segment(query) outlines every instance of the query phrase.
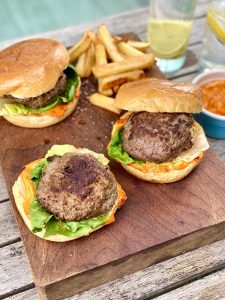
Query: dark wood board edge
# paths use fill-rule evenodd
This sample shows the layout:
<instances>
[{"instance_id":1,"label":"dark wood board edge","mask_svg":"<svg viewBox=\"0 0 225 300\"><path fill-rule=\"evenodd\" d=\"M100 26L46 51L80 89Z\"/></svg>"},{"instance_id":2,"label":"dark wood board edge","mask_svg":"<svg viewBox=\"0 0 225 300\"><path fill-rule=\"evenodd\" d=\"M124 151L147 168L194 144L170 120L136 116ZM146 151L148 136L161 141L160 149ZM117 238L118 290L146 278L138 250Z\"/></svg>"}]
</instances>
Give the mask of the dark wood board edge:
<instances>
[{"instance_id":1,"label":"dark wood board edge","mask_svg":"<svg viewBox=\"0 0 225 300\"><path fill-rule=\"evenodd\" d=\"M222 222L212 227L208 227L187 235L145 250L120 260L114 263L107 264L104 266L87 271L83 273L43 287L36 285L40 299L43 300L59 300L70 296L75 295L100 285L117 279L123 276L136 272L160 262L170 259L183 253L191 251L225 238L225 222Z\"/></svg>"}]
</instances>

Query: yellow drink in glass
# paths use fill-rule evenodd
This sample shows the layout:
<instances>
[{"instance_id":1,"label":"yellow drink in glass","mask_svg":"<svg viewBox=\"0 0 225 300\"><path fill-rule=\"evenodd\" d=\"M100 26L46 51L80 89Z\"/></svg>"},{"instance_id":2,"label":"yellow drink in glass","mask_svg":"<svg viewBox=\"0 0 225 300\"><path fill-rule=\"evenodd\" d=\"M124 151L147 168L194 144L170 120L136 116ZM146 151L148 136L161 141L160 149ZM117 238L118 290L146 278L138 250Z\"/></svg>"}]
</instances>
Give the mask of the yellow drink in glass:
<instances>
[{"instance_id":1,"label":"yellow drink in glass","mask_svg":"<svg viewBox=\"0 0 225 300\"><path fill-rule=\"evenodd\" d=\"M175 58L179 57L184 54L188 45L189 37L191 32L192 26L192 21L172 20L159 20L151 18L148 21L148 28L147 32L148 36L148 40L151 46L152 51L154 52L157 57L166 59Z\"/></svg>"},{"instance_id":2,"label":"yellow drink in glass","mask_svg":"<svg viewBox=\"0 0 225 300\"><path fill-rule=\"evenodd\" d=\"M168 73L173 72L181 68L185 60L185 53L187 48L192 27L192 22L194 10L196 3L194 0L156 0L150 0L150 15L147 26L147 38L150 44L151 49L157 57L157 63L162 72Z\"/></svg>"},{"instance_id":3,"label":"yellow drink in glass","mask_svg":"<svg viewBox=\"0 0 225 300\"><path fill-rule=\"evenodd\" d=\"M203 68L208 69L225 69L225 0L213 0L210 4L207 15L206 30L204 38L200 55L200 63Z\"/></svg>"}]
</instances>

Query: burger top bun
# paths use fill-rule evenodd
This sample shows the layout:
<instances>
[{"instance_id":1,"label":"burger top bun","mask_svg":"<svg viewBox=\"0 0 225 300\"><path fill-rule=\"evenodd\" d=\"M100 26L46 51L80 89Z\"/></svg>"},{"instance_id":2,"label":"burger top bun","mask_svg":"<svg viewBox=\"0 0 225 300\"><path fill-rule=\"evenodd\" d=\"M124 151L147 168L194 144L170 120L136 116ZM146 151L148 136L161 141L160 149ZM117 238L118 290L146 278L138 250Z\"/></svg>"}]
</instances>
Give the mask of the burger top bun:
<instances>
[{"instance_id":1,"label":"burger top bun","mask_svg":"<svg viewBox=\"0 0 225 300\"><path fill-rule=\"evenodd\" d=\"M50 90L54 87L62 72L67 66L69 62L69 55L66 49L62 44L55 40L40 38L36 38L23 41L15 44L1 51L0 52L0 95L11 95L18 98L36 97Z\"/></svg>"},{"instance_id":2,"label":"burger top bun","mask_svg":"<svg viewBox=\"0 0 225 300\"><path fill-rule=\"evenodd\" d=\"M154 78L147 78L127 83L121 86L117 94L115 101L115 106L121 109L130 111L135 112L143 111L152 112L160 112L179 113L183 112L190 113L199 113L202 109L202 96L201 91L199 87L191 83L181 83L173 82L166 80L162 80Z\"/></svg>"}]
</instances>

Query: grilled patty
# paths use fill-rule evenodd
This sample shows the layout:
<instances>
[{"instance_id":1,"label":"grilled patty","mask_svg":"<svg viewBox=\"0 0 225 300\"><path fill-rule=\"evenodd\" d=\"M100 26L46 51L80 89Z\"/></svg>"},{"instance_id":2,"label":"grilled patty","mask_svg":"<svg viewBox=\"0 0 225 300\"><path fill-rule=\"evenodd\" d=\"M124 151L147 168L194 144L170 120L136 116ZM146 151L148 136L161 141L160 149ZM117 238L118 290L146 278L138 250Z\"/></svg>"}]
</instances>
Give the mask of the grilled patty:
<instances>
[{"instance_id":1,"label":"grilled patty","mask_svg":"<svg viewBox=\"0 0 225 300\"><path fill-rule=\"evenodd\" d=\"M5 97L12 99L13 102L16 103L22 104L32 108L38 108L45 105L49 104L54 100L53 98L58 95L62 93L65 90L66 86L67 77L66 77L65 73L62 73L53 89L41 95L36 97L24 98L23 99L14 97L10 95L5 95Z\"/></svg>"},{"instance_id":2,"label":"grilled patty","mask_svg":"<svg viewBox=\"0 0 225 300\"><path fill-rule=\"evenodd\" d=\"M50 212L54 214L57 219L64 220L76 220L87 219L108 213L112 208L118 196L117 189L117 184L113 174L110 171L108 167L101 164L91 155L87 154L79 154L67 153L61 157L57 156L53 158L53 159L45 169L42 178L38 187L37 196L40 203Z\"/></svg>"},{"instance_id":3,"label":"grilled patty","mask_svg":"<svg viewBox=\"0 0 225 300\"><path fill-rule=\"evenodd\" d=\"M179 155L182 151L192 147L192 138L190 130L193 124L193 118L191 114L183 113L161 113L139 112L131 115L127 122L125 123L123 132L124 150L130 154L134 158L145 161L152 161L157 163L169 161Z\"/></svg>"}]
</instances>

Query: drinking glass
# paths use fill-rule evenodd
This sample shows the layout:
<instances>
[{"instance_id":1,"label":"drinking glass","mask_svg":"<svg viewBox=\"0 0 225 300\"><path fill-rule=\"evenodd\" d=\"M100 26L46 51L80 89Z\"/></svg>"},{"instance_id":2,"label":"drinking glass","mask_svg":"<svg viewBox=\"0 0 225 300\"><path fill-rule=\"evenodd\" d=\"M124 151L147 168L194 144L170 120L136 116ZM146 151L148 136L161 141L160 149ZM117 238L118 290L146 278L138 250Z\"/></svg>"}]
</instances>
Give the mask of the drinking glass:
<instances>
[{"instance_id":1,"label":"drinking glass","mask_svg":"<svg viewBox=\"0 0 225 300\"><path fill-rule=\"evenodd\" d=\"M213 0L208 9L207 17L206 30L204 38L200 55L200 65L205 69L225 69L225 0Z\"/></svg>"},{"instance_id":2,"label":"drinking glass","mask_svg":"<svg viewBox=\"0 0 225 300\"><path fill-rule=\"evenodd\" d=\"M167 73L174 72L180 69L184 64L186 55L185 54L188 44L191 31L194 12L197 0L150 0L150 7L147 31L147 37L151 48L157 59L157 64L162 72Z\"/></svg>"}]
</instances>

